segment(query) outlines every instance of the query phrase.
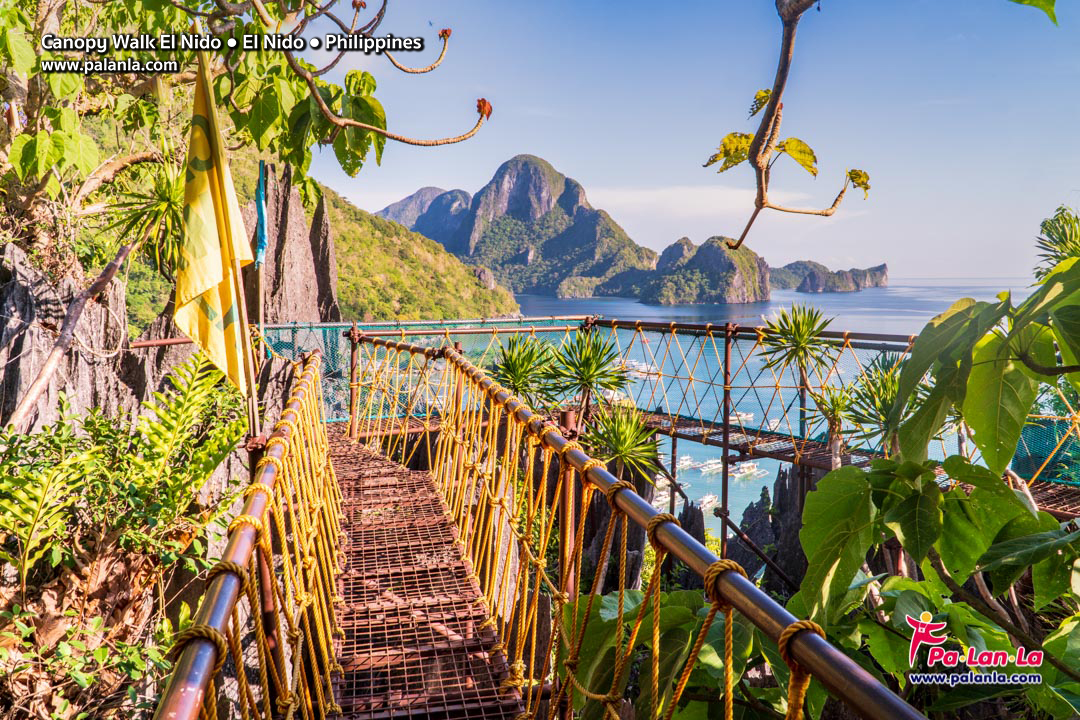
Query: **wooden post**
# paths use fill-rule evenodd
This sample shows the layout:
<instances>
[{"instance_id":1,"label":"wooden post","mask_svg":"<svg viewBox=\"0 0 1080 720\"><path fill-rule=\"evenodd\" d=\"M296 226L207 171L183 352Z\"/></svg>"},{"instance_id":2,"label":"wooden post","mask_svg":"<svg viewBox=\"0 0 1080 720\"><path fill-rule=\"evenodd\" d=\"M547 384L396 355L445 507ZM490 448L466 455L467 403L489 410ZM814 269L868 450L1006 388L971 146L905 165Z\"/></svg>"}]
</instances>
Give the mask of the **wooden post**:
<instances>
[{"instance_id":1,"label":"wooden post","mask_svg":"<svg viewBox=\"0 0 1080 720\"><path fill-rule=\"evenodd\" d=\"M560 588L572 598L577 595L577 580L573 560L573 551L575 543L576 510L577 492L573 482L573 470L568 466L563 470L562 485L562 496L560 510ZM577 435L577 419L576 412L572 410L565 410L560 413L560 425L568 431L573 440Z\"/></svg>"},{"instance_id":2,"label":"wooden post","mask_svg":"<svg viewBox=\"0 0 1080 720\"><path fill-rule=\"evenodd\" d=\"M343 334L350 339L351 345L350 368L350 391L348 437L352 440L356 440L359 428L358 415L358 395L359 391L358 380L358 352L360 336L356 321L353 321L351 330Z\"/></svg>"},{"instance_id":3,"label":"wooden post","mask_svg":"<svg viewBox=\"0 0 1080 720\"><path fill-rule=\"evenodd\" d=\"M735 326L730 323L725 323L724 359L723 364L724 383L723 390L723 431L722 450L723 454L722 463L722 492L720 513L723 521L722 525L721 548L720 558L727 558L727 521L729 521L729 494L730 423L731 407L731 347Z\"/></svg>"}]
</instances>

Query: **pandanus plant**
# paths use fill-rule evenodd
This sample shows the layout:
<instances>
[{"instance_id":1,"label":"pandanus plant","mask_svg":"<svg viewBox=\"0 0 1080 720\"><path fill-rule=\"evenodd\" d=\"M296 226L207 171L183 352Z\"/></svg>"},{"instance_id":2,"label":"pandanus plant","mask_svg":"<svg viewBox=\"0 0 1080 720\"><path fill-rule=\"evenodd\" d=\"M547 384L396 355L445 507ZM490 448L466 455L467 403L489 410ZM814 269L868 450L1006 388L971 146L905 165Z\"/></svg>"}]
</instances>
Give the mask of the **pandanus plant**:
<instances>
[{"instance_id":1,"label":"pandanus plant","mask_svg":"<svg viewBox=\"0 0 1080 720\"><path fill-rule=\"evenodd\" d=\"M811 392L816 408L816 413L826 422L831 462L830 469L838 469L842 464L842 454L845 448L843 437L846 431L844 425L849 416L852 404L852 396L849 390L841 386L826 386L815 392Z\"/></svg>"},{"instance_id":2,"label":"pandanus plant","mask_svg":"<svg viewBox=\"0 0 1080 720\"><path fill-rule=\"evenodd\" d=\"M576 332L554 351L551 364L544 374L549 388L555 396L566 396L576 393L579 405L579 416L583 425L588 424L592 399L604 391L620 391L628 385L628 375L621 363L619 353L613 338L605 338L595 330Z\"/></svg>"},{"instance_id":3,"label":"pandanus plant","mask_svg":"<svg viewBox=\"0 0 1080 720\"><path fill-rule=\"evenodd\" d=\"M532 336L515 335L500 349L498 358L492 370L492 377L500 384L507 388L533 409L542 411L551 404L553 399L547 379L551 367L553 351L551 344Z\"/></svg>"},{"instance_id":4,"label":"pandanus plant","mask_svg":"<svg viewBox=\"0 0 1080 720\"><path fill-rule=\"evenodd\" d=\"M658 446L654 430L648 427L642 414L636 408L624 405L614 405L601 409L592 419L581 439L588 451L605 463L616 462L616 475L621 481L627 468L650 480L659 469Z\"/></svg>"},{"instance_id":5,"label":"pandanus plant","mask_svg":"<svg viewBox=\"0 0 1080 720\"><path fill-rule=\"evenodd\" d=\"M761 340L762 350L766 368L793 368L798 374L800 405L800 435L805 436L807 428L807 397L809 392L811 371L823 369L831 363L834 347L821 336L833 319L825 319L820 310L807 305L794 304L789 311L783 308L776 319L766 319L767 331Z\"/></svg>"}]
</instances>

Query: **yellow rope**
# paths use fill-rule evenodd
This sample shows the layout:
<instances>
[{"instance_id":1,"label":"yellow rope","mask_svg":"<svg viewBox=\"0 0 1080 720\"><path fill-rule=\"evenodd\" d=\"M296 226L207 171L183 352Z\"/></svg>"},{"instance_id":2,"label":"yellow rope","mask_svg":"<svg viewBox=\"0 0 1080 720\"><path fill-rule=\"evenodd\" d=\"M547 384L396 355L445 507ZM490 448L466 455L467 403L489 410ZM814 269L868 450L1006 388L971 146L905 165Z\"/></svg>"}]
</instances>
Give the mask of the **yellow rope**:
<instances>
[{"instance_id":1,"label":"yellow rope","mask_svg":"<svg viewBox=\"0 0 1080 720\"><path fill-rule=\"evenodd\" d=\"M781 657L790 670L790 675L788 691L788 705L786 720L800 720L807 690L810 684L811 676L809 672L802 668L790 653L789 643L792 638L800 632L808 630L824 638L825 634L819 625L810 620L799 620L784 628L779 637L777 643Z\"/></svg>"}]
</instances>

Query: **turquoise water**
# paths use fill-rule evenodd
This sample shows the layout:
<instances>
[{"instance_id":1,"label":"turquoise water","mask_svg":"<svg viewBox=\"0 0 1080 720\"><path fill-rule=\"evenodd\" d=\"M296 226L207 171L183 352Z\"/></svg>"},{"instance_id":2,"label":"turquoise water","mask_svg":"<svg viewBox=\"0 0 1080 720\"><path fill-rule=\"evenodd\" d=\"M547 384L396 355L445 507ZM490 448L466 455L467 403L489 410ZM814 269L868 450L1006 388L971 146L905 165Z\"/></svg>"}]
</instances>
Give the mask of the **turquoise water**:
<instances>
[{"instance_id":1,"label":"turquoise water","mask_svg":"<svg viewBox=\"0 0 1080 720\"><path fill-rule=\"evenodd\" d=\"M597 314L609 319L714 323L734 322L743 325L761 325L763 319L794 303L810 303L834 319L829 329L840 331L890 333L908 335L918 333L929 320L960 298L971 297L980 300L993 300L998 293L1009 290L1016 304L1030 293L1031 278L939 279L913 279L893 279L891 287L870 289L855 293L805 294L788 291L774 291L770 302L738 305L721 304L658 306L622 298L561 299L534 295L517 295L521 311L526 316ZM761 478L729 481L729 504L732 518L738 521L747 505L759 499L763 486L771 489L781 462L756 458L755 463L768 474ZM721 496L721 474L708 475L693 469L677 471L680 482L688 482L687 495L695 501L707 495ZM755 425L761 425L765 419L783 416L781 408L771 407L753 394L737 394L736 409L755 414ZM690 455L696 463L720 457L720 449L683 440L677 444L677 456ZM709 418L718 410L719 399L713 393L698 398L699 408L686 414ZM706 526L719 536L721 522L706 511ZM661 457L671 463L671 443L665 438L661 446ZM639 351L630 357L651 360ZM665 373L678 370L665 363ZM699 368L698 377L706 374L707 368Z\"/></svg>"}]
</instances>

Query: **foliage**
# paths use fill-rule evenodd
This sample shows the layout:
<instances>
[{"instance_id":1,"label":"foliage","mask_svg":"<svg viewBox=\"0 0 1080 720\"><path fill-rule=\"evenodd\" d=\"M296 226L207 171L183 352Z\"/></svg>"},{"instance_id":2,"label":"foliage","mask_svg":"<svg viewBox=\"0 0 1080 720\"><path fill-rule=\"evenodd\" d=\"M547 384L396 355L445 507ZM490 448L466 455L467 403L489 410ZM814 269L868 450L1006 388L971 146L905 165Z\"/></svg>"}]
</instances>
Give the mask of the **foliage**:
<instances>
[{"instance_id":1,"label":"foliage","mask_svg":"<svg viewBox=\"0 0 1080 720\"><path fill-rule=\"evenodd\" d=\"M873 441L875 445L880 445L888 422L888 415L897 398L899 387L899 379L903 361L899 353L885 352L878 355L864 368L859 380L851 389L851 402L849 410L849 418L854 426L854 436L861 441Z\"/></svg>"},{"instance_id":2,"label":"foliage","mask_svg":"<svg viewBox=\"0 0 1080 720\"><path fill-rule=\"evenodd\" d=\"M825 421L830 439L839 438L847 432L844 426L846 421L850 418L853 401L852 393L843 386L826 385L815 391L811 390L810 395L814 401L816 414Z\"/></svg>"},{"instance_id":3,"label":"foliage","mask_svg":"<svg viewBox=\"0 0 1080 720\"><path fill-rule=\"evenodd\" d=\"M582 442L589 450L590 454L608 464L615 462L618 469L617 476L622 479L623 470L628 468L640 475L650 478L658 471L658 446L654 430L647 426L641 413L637 408L619 405L602 408L593 418L582 438Z\"/></svg>"},{"instance_id":4,"label":"foliage","mask_svg":"<svg viewBox=\"0 0 1080 720\"><path fill-rule=\"evenodd\" d=\"M551 403L552 398L545 378L550 372L553 350L550 344L533 336L513 335L507 343L499 349L499 356L492 369L491 376L500 384L507 388L533 409L544 409Z\"/></svg>"},{"instance_id":5,"label":"foliage","mask_svg":"<svg viewBox=\"0 0 1080 720\"><path fill-rule=\"evenodd\" d=\"M178 165L165 161L149 173L150 177L145 181L132 183L130 188L121 191L118 199L111 205L114 218L110 229L115 229L120 237L137 238L142 242L143 253L153 268L169 281L173 282L180 258L183 235L184 175Z\"/></svg>"},{"instance_id":6,"label":"foliage","mask_svg":"<svg viewBox=\"0 0 1080 720\"><path fill-rule=\"evenodd\" d=\"M1040 234L1036 241L1036 247L1040 252L1040 261L1034 270L1036 278L1040 280L1044 278L1061 262L1069 258L1080 257L1080 214L1075 210L1061 205L1052 217L1043 220L1040 226Z\"/></svg>"},{"instance_id":7,"label":"foliage","mask_svg":"<svg viewBox=\"0 0 1080 720\"><path fill-rule=\"evenodd\" d=\"M796 368L802 373L808 373L813 369L828 366L834 347L822 339L821 333L827 329L832 319L825 319L820 310L808 305L795 304L789 309L781 309L777 317L766 320L767 333L761 339L762 355L766 360L765 367L770 368Z\"/></svg>"},{"instance_id":8,"label":"foliage","mask_svg":"<svg viewBox=\"0 0 1080 720\"><path fill-rule=\"evenodd\" d=\"M628 373L619 361L619 352L614 338L609 338L597 332L580 330L570 336L555 350L550 366L544 375L554 396L579 403L579 414L582 424L587 424L591 399L595 396L602 396L601 391L620 391L628 385ZM567 397L576 393L574 398Z\"/></svg>"},{"instance_id":9,"label":"foliage","mask_svg":"<svg viewBox=\"0 0 1080 720\"><path fill-rule=\"evenodd\" d=\"M30 436L5 432L0 441L0 571L8 564L16 573L0 572L0 665L0 705L19 703L34 717L46 708L64 718L134 714L146 686L167 667L160 644L167 641L174 624L166 622L163 593L157 603L145 601L156 583L165 583L177 567L198 570L206 549L201 536L217 517L214 507L198 503L203 484L241 438L245 425L241 401L214 367L197 357L170 374L167 388L144 405L142 417L135 421L110 419L97 409L79 420L64 411L58 423ZM18 598L7 584L18 577Z\"/></svg>"}]
</instances>

